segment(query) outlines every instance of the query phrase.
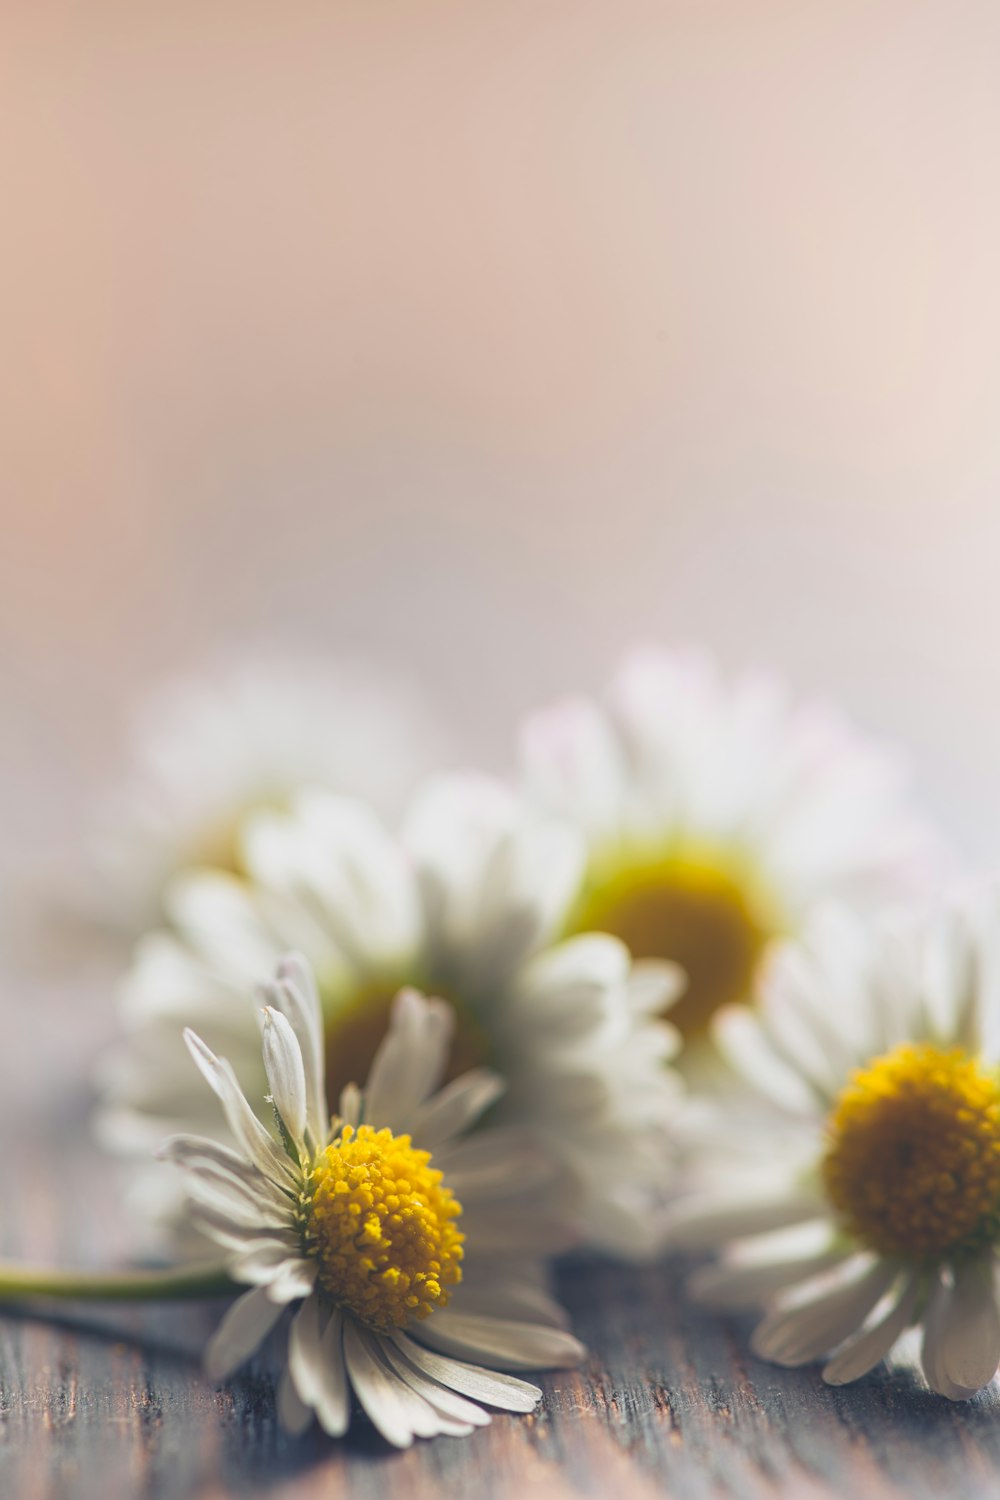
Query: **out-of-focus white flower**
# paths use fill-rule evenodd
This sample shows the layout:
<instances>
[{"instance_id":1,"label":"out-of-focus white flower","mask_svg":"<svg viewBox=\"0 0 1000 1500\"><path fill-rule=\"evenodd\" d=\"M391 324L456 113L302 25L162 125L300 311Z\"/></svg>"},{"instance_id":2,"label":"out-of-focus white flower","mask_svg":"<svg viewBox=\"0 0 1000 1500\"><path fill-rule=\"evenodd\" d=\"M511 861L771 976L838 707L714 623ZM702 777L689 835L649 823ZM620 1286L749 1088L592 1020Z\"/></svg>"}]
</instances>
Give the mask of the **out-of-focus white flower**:
<instances>
[{"instance_id":1,"label":"out-of-focus white flower","mask_svg":"<svg viewBox=\"0 0 1000 1500\"><path fill-rule=\"evenodd\" d=\"M680 1247L720 1249L720 1262L694 1274L693 1294L716 1307L763 1304L769 1309L751 1339L758 1355L792 1367L825 1358L824 1378L835 1385L852 1381L876 1366L912 1322L923 1324L923 1370L932 1389L954 1400L969 1396L992 1379L1000 1360L1000 1295L997 1254L1000 1238L1000 1014L997 913L968 905L868 930L841 909L817 916L805 942L777 950L764 980L759 1008L732 1007L717 1018L718 1041L727 1059L763 1097L760 1115L743 1111L702 1142L705 1179L700 1193L675 1208L673 1238Z\"/></svg>"},{"instance_id":2,"label":"out-of-focus white flower","mask_svg":"<svg viewBox=\"0 0 1000 1500\"><path fill-rule=\"evenodd\" d=\"M728 687L710 656L698 651L647 648L628 656L603 702L570 698L528 720L521 739L527 792L539 807L570 818L587 836L587 873L571 919L571 930L611 932L624 940L635 957L675 959L688 974L688 987L670 1016L687 1040L704 1036L714 1013L724 1004L750 998L761 961L772 939L795 934L817 902L832 898L860 903L904 897L918 884L928 862L930 840L903 804L899 767L883 750L857 737L833 710L816 702L793 706L781 682L769 675L747 675Z\"/></svg>"},{"instance_id":3,"label":"out-of-focus white flower","mask_svg":"<svg viewBox=\"0 0 1000 1500\"><path fill-rule=\"evenodd\" d=\"M575 829L528 813L510 791L485 776L440 777L417 796L398 838L358 801L321 792L299 794L289 813L258 813L244 823L238 879L220 872L191 875L175 882L167 898L173 929L144 939L124 988L121 1008L127 1036L105 1068L104 1140L141 1154L169 1128L210 1128L179 1039L181 1025L193 1025L231 1064L248 1093L259 1087L259 1013L248 996L279 954L292 946L306 954L318 974L331 1109L344 1085L366 1076L398 989L409 985L447 1000L456 1017L452 1072L489 1063L509 1085L494 1115L528 1124L571 1171L582 1188L586 1238L624 1254L645 1255L657 1246L657 1213L671 1176L666 1134L675 1110L677 1081L666 1064L677 1042L672 1029L655 1019L684 982L674 966L658 962L633 964L623 944L611 936L582 935L556 943L579 879L583 847ZM138 1183L144 1214L153 1212L162 1181L145 1168Z\"/></svg>"},{"instance_id":4,"label":"out-of-focus white flower","mask_svg":"<svg viewBox=\"0 0 1000 1500\"><path fill-rule=\"evenodd\" d=\"M314 1414L328 1434L342 1436L350 1423L352 1391L377 1429L392 1444L406 1448L416 1436L465 1435L491 1420L480 1403L520 1412L533 1410L541 1396L539 1388L490 1367L524 1370L577 1364L585 1350L565 1329L565 1315L543 1288L540 1257L568 1243L567 1226L558 1215L555 1166L525 1137L512 1129L466 1132L503 1090L502 1080L486 1068L466 1073L435 1094L447 1065L454 1014L447 1005L405 990L394 1001L387 1036L378 1049L364 1091L350 1085L342 1093L337 1118L329 1118L322 1013L308 965L291 956L280 967L264 1013L263 1060L281 1145L259 1120L230 1069L190 1030L185 1037L196 1064L223 1106L235 1147L187 1134L168 1143L166 1154L185 1169L193 1214L202 1229L228 1252L232 1277L253 1287L232 1306L208 1347L207 1371L220 1380L244 1363L292 1305L286 1364L279 1388L278 1411L285 1428L301 1432Z\"/></svg>"},{"instance_id":5,"label":"out-of-focus white flower","mask_svg":"<svg viewBox=\"0 0 1000 1500\"><path fill-rule=\"evenodd\" d=\"M218 662L153 694L137 716L131 777L109 802L92 850L101 889L87 903L110 929L134 937L163 921L162 893L175 873L193 867L240 870L240 828L245 816L263 808L284 808L297 788L312 784L364 797L386 812L398 810L420 776L440 762L444 741L414 689L392 677L350 661L326 661L271 650Z\"/></svg>"}]
</instances>

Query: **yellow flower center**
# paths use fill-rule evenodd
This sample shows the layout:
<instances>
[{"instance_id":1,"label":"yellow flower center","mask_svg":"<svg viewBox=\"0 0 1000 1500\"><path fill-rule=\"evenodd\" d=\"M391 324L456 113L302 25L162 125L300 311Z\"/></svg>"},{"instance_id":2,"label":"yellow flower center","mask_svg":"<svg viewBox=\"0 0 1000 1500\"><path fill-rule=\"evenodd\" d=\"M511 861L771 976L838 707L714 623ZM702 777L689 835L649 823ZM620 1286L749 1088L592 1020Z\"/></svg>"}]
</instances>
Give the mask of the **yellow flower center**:
<instances>
[{"instance_id":1,"label":"yellow flower center","mask_svg":"<svg viewBox=\"0 0 1000 1500\"><path fill-rule=\"evenodd\" d=\"M1000 1077L960 1049L947 1050L927 1044L905 1044L853 1074L828 1121L828 1144L821 1171L826 1190L849 1232L878 1253L920 1258L973 1251L1000 1234Z\"/></svg>"},{"instance_id":2,"label":"yellow flower center","mask_svg":"<svg viewBox=\"0 0 1000 1500\"><path fill-rule=\"evenodd\" d=\"M725 1004L747 998L759 959L777 924L766 915L763 901L751 894L751 883L731 872L723 859L683 853L656 860L624 865L605 879L596 880L573 925L578 930L607 931L623 940L635 958L663 958L678 962L687 973L688 986L668 1015L687 1039L705 1033L715 1013Z\"/></svg>"},{"instance_id":3,"label":"yellow flower center","mask_svg":"<svg viewBox=\"0 0 1000 1500\"><path fill-rule=\"evenodd\" d=\"M325 1043L327 1099L331 1114L337 1113L342 1089L349 1083L364 1084L376 1052L387 1032L391 1008L399 987L386 984L361 989L346 1001L327 1009L325 1016ZM444 1083L488 1061L491 1051L486 1035L467 1006L450 996L446 996L455 1014L455 1028ZM433 986L419 983L415 986L433 995L441 992Z\"/></svg>"},{"instance_id":4,"label":"yellow flower center","mask_svg":"<svg viewBox=\"0 0 1000 1500\"><path fill-rule=\"evenodd\" d=\"M319 1157L311 1173L305 1232L306 1249L319 1260L318 1284L333 1300L371 1328L384 1332L425 1317L448 1303L451 1288L460 1281L464 1237L454 1223L462 1207L442 1181L442 1173L431 1167L430 1153L413 1148L410 1137L362 1125L355 1131L349 1126Z\"/></svg>"}]
</instances>

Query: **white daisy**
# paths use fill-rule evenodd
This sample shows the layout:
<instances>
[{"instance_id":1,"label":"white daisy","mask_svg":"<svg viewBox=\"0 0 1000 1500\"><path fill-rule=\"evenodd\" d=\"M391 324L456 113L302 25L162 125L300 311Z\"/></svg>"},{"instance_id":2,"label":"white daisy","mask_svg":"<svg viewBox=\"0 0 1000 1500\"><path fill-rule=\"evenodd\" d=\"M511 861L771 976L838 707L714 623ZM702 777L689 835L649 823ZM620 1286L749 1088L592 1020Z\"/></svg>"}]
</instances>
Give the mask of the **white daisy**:
<instances>
[{"instance_id":1,"label":"white daisy","mask_svg":"<svg viewBox=\"0 0 1000 1500\"><path fill-rule=\"evenodd\" d=\"M629 1254L646 1255L656 1244L656 1209L665 1192L670 1166L665 1137L675 1107L676 1081L664 1065L675 1045L672 1031L654 1018L683 983L674 965L633 963L620 940L586 934L556 943L578 881L583 848L575 829L530 815L508 789L482 776L437 779L416 799L398 838L362 803L321 792L300 794L288 814L260 813L245 823L239 881L222 873L193 875L176 882L167 898L174 931L145 939L123 990L124 1043L105 1068L104 1140L146 1153L165 1128L208 1128L179 1040L180 1025L194 1025L231 1063L247 1091L260 1087L258 1014L248 998L257 979L290 946L305 952L317 973L322 1001L330 1108L347 1082L365 1075L386 1025L391 999L403 985L445 997L456 1013L453 1074L486 1062L504 1075L509 1089L495 1116L528 1122L571 1169L583 1188L586 1233L591 1242ZM141 1180L144 1214L161 1187L145 1170Z\"/></svg>"},{"instance_id":2,"label":"white daisy","mask_svg":"<svg viewBox=\"0 0 1000 1500\"><path fill-rule=\"evenodd\" d=\"M221 1103L236 1147L189 1135L169 1141L165 1154L185 1169L192 1210L202 1229L228 1251L231 1276L253 1287L232 1306L206 1350L209 1375L222 1380L245 1362L293 1304L286 1365L279 1388L279 1416L286 1429L301 1432L314 1414L328 1434L340 1437L350 1425L352 1391L375 1426L390 1443L406 1448L415 1436L464 1435L491 1420L480 1403L519 1412L532 1411L542 1395L538 1387L482 1366L522 1370L577 1364L586 1351L565 1329L565 1315L543 1288L539 1257L567 1243L552 1163L522 1134L511 1129L465 1132L504 1089L497 1075L483 1068L469 1072L435 1094L447 1062L454 1017L449 1006L405 990L394 1001L388 1034L378 1050L365 1089L344 1088L337 1118L328 1116L323 1025L318 996L307 964L292 955L281 964L264 1013L263 1055L271 1104L283 1146L254 1114L230 1067L189 1030L185 1038L195 1062Z\"/></svg>"},{"instance_id":3,"label":"white daisy","mask_svg":"<svg viewBox=\"0 0 1000 1500\"><path fill-rule=\"evenodd\" d=\"M929 841L902 803L899 768L883 750L858 738L832 709L814 702L793 707L781 682L767 674L748 675L727 687L712 659L701 651L646 648L628 656L603 702L570 698L528 720L521 739L527 792L540 807L569 817L585 832L588 848L586 876L571 917L571 930L607 931L625 940L634 956L675 959L688 974L688 986L670 1016L687 1040L706 1035L713 1014L725 1003L750 998L762 958L772 938L795 934L818 901L896 898L919 878Z\"/></svg>"},{"instance_id":4,"label":"white daisy","mask_svg":"<svg viewBox=\"0 0 1000 1500\"><path fill-rule=\"evenodd\" d=\"M380 807L396 809L420 776L439 758L443 742L416 694L401 682L348 661L328 662L271 651L218 661L195 676L171 683L148 699L136 721L131 778L109 803L91 854L103 890L88 904L110 928L134 937L163 919L161 900L166 882L179 870L194 866L239 870L239 827L246 814L263 807L285 807L293 790L306 783L367 797Z\"/></svg>"},{"instance_id":5,"label":"white daisy","mask_svg":"<svg viewBox=\"0 0 1000 1500\"><path fill-rule=\"evenodd\" d=\"M769 1310L752 1337L760 1356L791 1366L825 1358L824 1378L833 1385L852 1381L876 1366L911 1323L923 1324L923 1370L932 1389L954 1400L969 1396L991 1380L1000 1360L1000 997L997 990L998 919L967 907L868 930L842 910L818 916L805 942L778 949L763 982L759 1010L733 1006L717 1019L718 1041L728 1059L768 1102L768 1112L739 1118L738 1127L704 1143L707 1187L675 1211L674 1242L686 1248L722 1247L720 1262L695 1274L692 1291L716 1306L764 1304Z\"/></svg>"}]
</instances>

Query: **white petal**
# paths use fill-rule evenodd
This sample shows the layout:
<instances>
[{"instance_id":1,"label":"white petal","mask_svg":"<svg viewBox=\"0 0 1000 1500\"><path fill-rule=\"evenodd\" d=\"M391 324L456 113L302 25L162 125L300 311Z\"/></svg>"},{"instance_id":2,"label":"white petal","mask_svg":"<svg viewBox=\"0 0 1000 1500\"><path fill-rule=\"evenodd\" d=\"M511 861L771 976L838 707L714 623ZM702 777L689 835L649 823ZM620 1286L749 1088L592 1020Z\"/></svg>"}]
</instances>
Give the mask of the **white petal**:
<instances>
[{"instance_id":1,"label":"white petal","mask_svg":"<svg viewBox=\"0 0 1000 1500\"><path fill-rule=\"evenodd\" d=\"M280 1318L284 1309L268 1300L265 1287L255 1287L232 1304L206 1347L204 1363L207 1374L213 1380L225 1379L254 1353Z\"/></svg>"},{"instance_id":2,"label":"white petal","mask_svg":"<svg viewBox=\"0 0 1000 1500\"><path fill-rule=\"evenodd\" d=\"M234 1176L245 1181L256 1182L260 1180L260 1173L243 1156L225 1144L205 1137L186 1134L176 1134L164 1141L157 1152L162 1159L172 1161L180 1165L198 1164L207 1161L225 1169Z\"/></svg>"},{"instance_id":3,"label":"white petal","mask_svg":"<svg viewBox=\"0 0 1000 1500\"><path fill-rule=\"evenodd\" d=\"M534 1044L556 1042L564 1047L593 1032L605 1021L611 999L619 999L628 977L631 959L627 948L618 938L602 933L584 933L545 949L524 966L510 992L511 1023L520 1027L529 1027Z\"/></svg>"},{"instance_id":4,"label":"white petal","mask_svg":"<svg viewBox=\"0 0 1000 1500\"><path fill-rule=\"evenodd\" d=\"M282 1212L286 1217L291 1215L295 1200L288 1190L275 1183L244 1157L222 1144L193 1136L173 1136L164 1143L158 1154L164 1160L171 1162L192 1175L198 1175L211 1182L241 1190L246 1201L252 1200L268 1210Z\"/></svg>"},{"instance_id":5,"label":"white petal","mask_svg":"<svg viewBox=\"0 0 1000 1500\"><path fill-rule=\"evenodd\" d=\"M495 1175L505 1176L504 1167L513 1162L515 1172L523 1173L525 1183L532 1188L542 1181L552 1182L554 1177L561 1175L561 1169L555 1165L552 1153L540 1141L537 1131L518 1125L502 1125L474 1131L460 1138L441 1144L435 1154L435 1165L444 1170L450 1184L453 1177L471 1180L481 1174L489 1178ZM419 1136L421 1146L425 1138Z\"/></svg>"},{"instance_id":6,"label":"white petal","mask_svg":"<svg viewBox=\"0 0 1000 1500\"><path fill-rule=\"evenodd\" d=\"M351 1383L362 1406L372 1422L386 1440L397 1447L409 1447L414 1436L433 1436L448 1425L428 1403L387 1367L378 1356L376 1340L366 1330L362 1330L352 1319L345 1319L344 1352Z\"/></svg>"},{"instance_id":7,"label":"white petal","mask_svg":"<svg viewBox=\"0 0 1000 1500\"><path fill-rule=\"evenodd\" d=\"M303 1061L307 1101L307 1122L315 1147L320 1147L327 1133L328 1113L325 1091L325 1077L323 1025L319 996L311 967L301 954L285 954L278 967L278 984L273 987L277 1005L287 1017L299 1042Z\"/></svg>"},{"instance_id":8,"label":"white petal","mask_svg":"<svg viewBox=\"0 0 1000 1500\"><path fill-rule=\"evenodd\" d=\"M339 1114L342 1122L356 1128L361 1121L363 1110L364 1101L362 1093L357 1084L349 1083L342 1090L339 1102Z\"/></svg>"},{"instance_id":9,"label":"white petal","mask_svg":"<svg viewBox=\"0 0 1000 1500\"><path fill-rule=\"evenodd\" d=\"M824 995L825 1006L809 1005L810 981L822 989L823 975L815 979L807 953L792 942L773 946L769 951L759 989L758 1019L766 1040L777 1059L809 1085L824 1105L835 1095L851 1060L849 1049L829 1021L834 998Z\"/></svg>"},{"instance_id":10,"label":"white petal","mask_svg":"<svg viewBox=\"0 0 1000 1500\"><path fill-rule=\"evenodd\" d=\"M568 697L531 718L522 729L521 748L529 789L541 804L580 822L589 834L606 836L618 832L626 769L621 749L603 712L583 697Z\"/></svg>"},{"instance_id":11,"label":"white petal","mask_svg":"<svg viewBox=\"0 0 1000 1500\"><path fill-rule=\"evenodd\" d=\"M332 1437L342 1437L351 1423L351 1394L343 1354L343 1315L337 1307L332 1309L325 1328L321 1330L322 1311L318 1298L308 1298L293 1321L288 1344L288 1367L301 1398L316 1411L322 1429Z\"/></svg>"},{"instance_id":12,"label":"white petal","mask_svg":"<svg viewBox=\"0 0 1000 1500\"><path fill-rule=\"evenodd\" d=\"M266 1284L267 1295L275 1304L283 1305L310 1295L314 1288L318 1267L316 1260L305 1260L296 1254L280 1265Z\"/></svg>"},{"instance_id":13,"label":"white petal","mask_svg":"<svg viewBox=\"0 0 1000 1500\"><path fill-rule=\"evenodd\" d=\"M321 1308L319 1298L313 1295L307 1299L292 1323L289 1344L289 1369L302 1400L314 1409L324 1430L332 1436L341 1436L348 1428L350 1417L349 1389L343 1355L343 1317L338 1308L332 1310L325 1328L321 1330Z\"/></svg>"},{"instance_id":14,"label":"white petal","mask_svg":"<svg viewBox=\"0 0 1000 1500\"><path fill-rule=\"evenodd\" d=\"M346 1432L350 1421L350 1389L344 1355L343 1344L345 1319L339 1308L333 1308L321 1337L318 1394L316 1408L321 1425L329 1435L336 1437Z\"/></svg>"},{"instance_id":15,"label":"white petal","mask_svg":"<svg viewBox=\"0 0 1000 1500\"><path fill-rule=\"evenodd\" d=\"M464 1276L452 1299L451 1305L456 1312L527 1322L535 1322L562 1329L569 1329L569 1316L556 1300L543 1288L513 1277L504 1280L492 1273L478 1284L468 1275Z\"/></svg>"},{"instance_id":16,"label":"white petal","mask_svg":"<svg viewBox=\"0 0 1000 1500\"><path fill-rule=\"evenodd\" d=\"M542 1398L542 1391L534 1385L510 1375L491 1371L452 1358L424 1347L413 1339L401 1333L392 1334L393 1341L406 1355L409 1361L433 1379L476 1400L501 1409L531 1413Z\"/></svg>"},{"instance_id":17,"label":"white petal","mask_svg":"<svg viewBox=\"0 0 1000 1500\"><path fill-rule=\"evenodd\" d=\"M674 1248L689 1249L704 1249L733 1240L804 1222L817 1217L822 1208L814 1194L790 1192L772 1199L752 1200L720 1207L714 1199L710 1205L693 1201L680 1204L671 1214L667 1230L668 1243Z\"/></svg>"},{"instance_id":18,"label":"white petal","mask_svg":"<svg viewBox=\"0 0 1000 1500\"><path fill-rule=\"evenodd\" d=\"M186 1178L185 1185L189 1203L225 1218L234 1229L252 1231L259 1237L270 1231L280 1232L295 1226L291 1211L287 1204L284 1210L273 1209L267 1200L249 1193L238 1184L214 1181L208 1173L190 1171Z\"/></svg>"},{"instance_id":19,"label":"white petal","mask_svg":"<svg viewBox=\"0 0 1000 1500\"><path fill-rule=\"evenodd\" d=\"M310 788L294 798L294 816L290 819L280 814L261 814L249 821L245 854L265 886L288 895L294 907L315 913L341 961L355 969L370 972L387 963L394 972L411 957L418 930L418 912L413 878L396 840L387 832L374 811L358 800Z\"/></svg>"},{"instance_id":20,"label":"white petal","mask_svg":"<svg viewBox=\"0 0 1000 1500\"><path fill-rule=\"evenodd\" d=\"M758 1092L765 1093L784 1110L808 1116L815 1111L817 1101L814 1089L788 1061L776 1053L753 1011L747 1005L731 1005L719 1011L713 1022L712 1035L719 1050L730 1066Z\"/></svg>"},{"instance_id":21,"label":"white petal","mask_svg":"<svg viewBox=\"0 0 1000 1500\"><path fill-rule=\"evenodd\" d=\"M394 1001L387 1034L376 1052L365 1088L365 1119L378 1129L387 1126L395 1132L407 1128L414 1113L437 1086L445 1070L454 1027L454 1011L441 1000L425 998L414 990L402 990Z\"/></svg>"},{"instance_id":22,"label":"white petal","mask_svg":"<svg viewBox=\"0 0 1000 1500\"><path fill-rule=\"evenodd\" d=\"M586 1349L573 1336L561 1330L525 1322L500 1319L479 1315L464 1315L444 1309L435 1313L417 1332L421 1342L460 1358L489 1362L513 1369L537 1369L574 1367L586 1356Z\"/></svg>"},{"instance_id":23,"label":"white petal","mask_svg":"<svg viewBox=\"0 0 1000 1500\"><path fill-rule=\"evenodd\" d=\"M316 1295L306 1299L292 1320L289 1333L288 1358L288 1367L296 1388L303 1401L315 1408L318 1399L319 1381L318 1373L320 1342L320 1302Z\"/></svg>"},{"instance_id":24,"label":"white petal","mask_svg":"<svg viewBox=\"0 0 1000 1500\"><path fill-rule=\"evenodd\" d=\"M285 988L290 998L294 995L296 1016L301 1019L302 1028L312 1047L322 1050L323 1030L322 1006L312 967L303 954L289 951L281 957L277 969L278 980ZM299 1035L299 1027L287 1009L286 1014Z\"/></svg>"},{"instance_id":25,"label":"white petal","mask_svg":"<svg viewBox=\"0 0 1000 1500\"><path fill-rule=\"evenodd\" d=\"M758 1356L782 1365L793 1366L808 1363L820 1357L855 1333L890 1286L898 1273L893 1265L878 1261L865 1275L814 1300L792 1308L775 1310L758 1325L751 1338L751 1347Z\"/></svg>"},{"instance_id":26,"label":"white petal","mask_svg":"<svg viewBox=\"0 0 1000 1500\"><path fill-rule=\"evenodd\" d=\"M956 1386L968 1389L980 1389L991 1381L1000 1363L1000 1321L993 1284L991 1256L980 1258L954 1268L954 1283L941 1334L940 1361L945 1378Z\"/></svg>"},{"instance_id":27,"label":"white petal","mask_svg":"<svg viewBox=\"0 0 1000 1500\"><path fill-rule=\"evenodd\" d=\"M253 893L247 883L234 875L219 871L201 870L182 874L170 880L163 893L163 903L172 927L182 933L188 946L196 950L206 969L239 974L240 987L253 985L257 978L269 972L274 960L274 951L270 933L261 921Z\"/></svg>"},{"instance_id":28,"label":"white petal","mask_svg":"<svg viewBox=\"0 0 1000 1500\"><path fill-rule=\"evenodd\" d=\"M188 1213L188 1219L191 1227L213 1239L220 1245L239 1253L263 1237L278 1239L287 1238L290 1254L294 1253L298 1244L298 1237L292 1232L263 1226L256 1217L253 1222L245 1225L238 1223L232 1212L221 1212L204 1205L192 1204Z\"/></svg>"},{"instance_id":29,"label":"white petal","mask_svg":"<svg viewBox=\"0 0 1000 1500\"><path fill-rule=\"evenodd\" d=\"M413 860L421 892L431 973L444 961L457 988L473 994L485 994L491 984L505 980L548 934L563 926L567 909L580 878L584 851L579 832L569 824L530 815L508 787L482 774L442 776L426 784L416 799L404 826L403 841Z\"/></svg>"},{"instance_id":30,"label":"white petal","mask_svg":"<svg viewBox=\"0 0 1000 1500\"><path fill-rule=\"evenodd\" d=\"M580 1234L576 1227L557 1206L550 1214L540 1209L533 1212L519 1212L516 1199L506 1203L501 1199L483 1208L474 1202L466 1204L461 1223L470 1243L486 1254L498 1253L550 1255L567 1251L579 1244Z\"/></svg>"},{"instance_id":31,"label":"white petal","mask_svg":"<svg viewBox=\"0 0 1000 1500\"><path fill-rule=\"evenodd\" d=\"M400 1378L445 1417L472 1427L489 1425L490 1419L487 1413L452 1390L435 1382L409 1361L398 1346L387 1338L382 1342L381 1351L387 1361Z\"/></svg>"},{"instance_id":32,"label":"white petal","mask_svg":"<svg viewBox=\"0 0 1000 1500\"><path fill-rule=\"evenodd\" d=\"M866 1374L887 1355L898 1338L909 1325L920 1289L919 1277L912 1276L902 1283L895 1302L879 1322L845 1345L823 1370L823 1380L832 1385L848 1384Z\"/></svg>"},{"instance_id":33,"label":"white petal","mask_svg":"<svg viewBox=\"0 0 1000 1500\"><path fill-rule=\"evenodd\" d=\"M527 1196L542 1186L552 1190L548 1197L549 1204L556 1197L564 1175L563 1170L537 1138L516 1127L478 1131L451 1149L444 1145L435 1155L435 1164L444 1170L447 1184L467 1209L473 1204L486 1206L490 1200L502 1211L510 1211L512 1204L501 1205L497 1200L519 1199L517 1210L521 1215L528 1211ZM423 1147L426 1138L414 1128L414 1135Z\"/></svg>"},{"instance_id":34,"label":"white petal","mask_svg":"<svg viewBox=\"0 0 1000 1500\"><path fill-rule=\"evenodd\" d=\"M189 1050L201 1072L222 1103L227 1122L238 1143L258 1169L279 1181L294 1178L292 1164L256 1116L246 1099L228 1063L217 1058L189 1027L182 1033Z\"/></svg>"},{"instance_id":35,"label":"white petal","mask_svg":"<svg viewBox=\"0 0 1000 1500\"><path fill-rule=\"evenodd\" d=\"M264 1061L272 1100L293 1143L301 1155L304 1150L304 1134L307 1116L307 1102L304 1066L300 1047L290 1021L279 1011L269 1006L264 1008L264 1021L262 1043Z\"/></svg>"},{"instance_id":36,"label":"white petal","mask_svg":"<svg viewBox=\"0 0 1000 1500\"><path fill-rule=\"evenodd\" d=\"M687 1287L692 1296L705 1305L717 1308L749 1307L767 1300L784 1289L795 1285L845 1262L853 1252L833 1250L809 1257L756 1264L735 1264L727 1262L701 1268L688 1279Z\"/></svg>"},{"instance_id":37,"label":"white petal","mask_svg":"<svg viewBox=\"0 0 1000 1500\"><path fill-rule=\"evenodd\" d=\"M413 1134L423 1149L435 1150L444 1143L461 1134L505 1092L506 1082L497 1074L485 1068L478 1068L469 1071L447 1085L414 1112L411 1124Z\"/></svg>"},{"instance_id":38,"label":"white petal","mask_svg":"<svg viewBox=\"0 0 1000 1500\"><path fill-rule=\"evenodd\" d=\"M246 1244L230 1263L230 1270L235 1279L254 1284L262 1284L272 1280L279 1267L285 1264L292 1258L287 1240L263 1237Z\"/></svg>"},{"instance_id":39,"label":"white petal","mask_svg":"<svg viewBox=\"0 0 1000 1500\"><path fill-rule=\"evenodd\" d=\"M313 1415L312 1408L301 1399L288 1370L283 1373L279 1384L277 1409L280 1424L283 1430L293 1436L300 1436L309 1425Z\"/></svg>"},{"instance_id":40,"label":"white petal","mask_svg":"<svg viewBox=\"0 0 1000 1500\"><path fill-rule=\"evenodd\" d=\"M921 1364L928 1383L932 1390L952 1400L964 1400L975 1394L975 1389L955 1385L944 1373L942 1357L942 1337L950 1305L952 1289L938 1274L929 1298L924 1316L924 1333L921 1352Z\"/></svg>"},{"instance_id":41,"label":"white petal","mask_svg":"<svg viewBox=\"0 0 1000 1500\"><path fill-rule=\"evenodd\" d=\"M638 1018L662 1015L677 1001L687 988L688 980L686 972L679 964L668 960L644 959L633 962L627 981L627 997L630 1010Z\"/></svg>"}]
</instances>

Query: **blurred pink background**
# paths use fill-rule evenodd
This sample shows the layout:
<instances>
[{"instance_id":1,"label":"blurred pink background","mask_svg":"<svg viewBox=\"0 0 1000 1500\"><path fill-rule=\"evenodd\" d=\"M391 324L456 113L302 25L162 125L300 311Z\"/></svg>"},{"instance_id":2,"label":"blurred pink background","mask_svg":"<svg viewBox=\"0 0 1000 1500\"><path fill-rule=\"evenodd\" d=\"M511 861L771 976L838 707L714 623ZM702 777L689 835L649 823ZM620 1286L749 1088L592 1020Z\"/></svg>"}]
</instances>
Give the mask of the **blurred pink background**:
<instances>
[{"instance_id":1,"label":"blurred pink background","mask_svg":"<svg viewBox=\"0 0 1000 1500\"><path fill-rule=\"evenodd\" d=\"M802 687L835 693L865 725L910 747L924 801L972 856L992 864L1000 847L1000 504L1000 9L993 0L885 0L823 5L757 0L327 0L313 6L12 2L2 18L0 310L1 865L11 874L74 845L96 787L120 754L129 707L144 683L195 663L208 649L272 633L398 663L423 679L469 756L504 764L516 716L564 687L596 685L632 637L707 638L731 666L772 658Z\"/></svg>"}]
</instances>

